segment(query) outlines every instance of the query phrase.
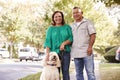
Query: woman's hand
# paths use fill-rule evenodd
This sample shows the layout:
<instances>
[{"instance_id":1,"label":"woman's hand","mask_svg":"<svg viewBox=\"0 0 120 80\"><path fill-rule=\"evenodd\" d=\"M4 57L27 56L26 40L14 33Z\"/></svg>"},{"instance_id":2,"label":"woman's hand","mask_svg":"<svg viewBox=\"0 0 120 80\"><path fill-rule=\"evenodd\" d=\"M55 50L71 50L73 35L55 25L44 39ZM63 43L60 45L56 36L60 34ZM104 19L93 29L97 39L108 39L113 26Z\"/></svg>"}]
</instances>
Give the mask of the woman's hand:
<instances>
[{"instance_id":1,"label":"woman's hand","mask_svg":"<svg viewBox=\"0 0 120 80\"><path fill-rule=\"evenodd\" d=\"M45 54L46 54L45 59L47 61L49 61L49 56L50 48L46 47Z\"/></svg>"},{"instance_id":2,"label":"woman's hand","mask_svg":"<svg viewBox=\"0 0 120 80\"><path fill-rule=\"evenodd\" d=\"M49 54L50 53L46 54L45 59L45 61L49 61Z\"/></svg>"},{"instance_id":3,"label":"woman's hand","mask_svg":"<svg viewBox=\"0 0 120 80\"><path fill-rule=\"evenodd\" d=\"M63 50L65 50L65 45L67 45L71 44L71 41L67 40L65 41L61 44L60 48L61 52Z\"/></svg>"},{"instance_id":4,"label":"woman's hand","mask_svg":"<svg viewBox=\"0 0 120 80\"><path fill-rule=\"evenodd\" d=\"M60 47L60 51L64 50L65 48L65 43L63 42Z\"/></svg>"}]
</instances>

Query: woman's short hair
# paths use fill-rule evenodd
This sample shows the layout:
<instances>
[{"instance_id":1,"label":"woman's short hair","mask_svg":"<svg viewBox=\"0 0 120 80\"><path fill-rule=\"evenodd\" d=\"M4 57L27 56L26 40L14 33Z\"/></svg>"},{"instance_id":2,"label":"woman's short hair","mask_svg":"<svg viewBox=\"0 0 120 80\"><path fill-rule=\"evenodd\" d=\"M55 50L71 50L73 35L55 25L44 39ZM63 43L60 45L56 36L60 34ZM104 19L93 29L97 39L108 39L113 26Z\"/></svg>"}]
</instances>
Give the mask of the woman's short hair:
<instances>
[{"instance_id":1,"label":"woman's short hair","mask_svg":"<svg viewBox=\"0 0 120 80\"><path fill-rule=\"evenodd\" d=\"M62 12L60 11L55 11L52 16L52 25L55 26L56 24L54 20L54 16L56 13L60 13L62 17L62 25L66 24L65 23L64 16Z\"/></svg>"}]
</instances>

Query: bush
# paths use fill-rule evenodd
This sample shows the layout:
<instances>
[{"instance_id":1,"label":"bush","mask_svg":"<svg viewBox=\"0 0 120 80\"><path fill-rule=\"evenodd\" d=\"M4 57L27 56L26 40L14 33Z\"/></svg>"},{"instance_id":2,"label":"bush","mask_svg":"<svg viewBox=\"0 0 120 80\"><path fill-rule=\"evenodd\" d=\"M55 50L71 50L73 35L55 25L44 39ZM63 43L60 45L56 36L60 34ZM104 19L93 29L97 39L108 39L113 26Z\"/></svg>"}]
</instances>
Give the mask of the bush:
<instances>
[{"instance_id":1,"label":"bush","mask_svg":"<svg viewBox=\"0 0 120 80\"><path fill-rule=\"evenodd\" d=\"M109 62L117 63L120 62L115 59L116 51L117 50L119 46L118 46L116 47L115 47L111 49L108 51L107 52L104 56L105 59Z\"/></svg>"},{"instance_id":2,"label":"bush","mask_svg":"<svg viewBox=\"0 0 120 80\"><path fill-rule=\"evenodd\" d=\"M105 49L105 53L106 53L113 48L117 46L111 46L106 48Z\"/></svg>"}]
</instances>

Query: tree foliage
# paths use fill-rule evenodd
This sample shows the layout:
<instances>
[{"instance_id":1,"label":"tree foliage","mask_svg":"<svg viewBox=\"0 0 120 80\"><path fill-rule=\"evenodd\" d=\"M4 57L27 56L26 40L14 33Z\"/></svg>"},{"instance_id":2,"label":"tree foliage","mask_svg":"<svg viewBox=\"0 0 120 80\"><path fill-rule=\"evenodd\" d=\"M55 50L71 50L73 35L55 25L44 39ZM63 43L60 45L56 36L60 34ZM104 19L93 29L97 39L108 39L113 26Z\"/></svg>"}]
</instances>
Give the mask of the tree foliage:
<instances>
[{"instance_id":1,"label":"tree foliage","mask_svg":"<svg viewBox=\"0 0 120 80\"><path fill-rule=\"evenodd\" d=\"M119 22L118 29L114 32L115 38L118 38L118 43L120 39L120 20ZM119 42L119 44L120 44L120 43Z\"/></svg>"},{"instance_id":2,"label":"tree foliage","mask_svg":"<svg viewBox=\"0 0 120 80\"><path fill-rule=\"evenodd\" d=\"M0 3L1 12L0 15L0 27L2 31L2 34L7 38L8 42L16 43L20 42L24 42L26 44L30 44L32 46L38 46L43 44L42 39L40 43L40 38L43 38L41 34L42 34L42 28L41 28L43 24L42 23L41 15L40 10L41 6L39 4L41 3L37 2L39 3L36 2L32 3L32 1L30 1L26 0L26 3L16 2L13 1L15 0L8 0L8 1L6 4L5 2L1 0Z\"/></svg>"},{"instance_id":3,"label":"tree foliage","mask_svg":"<svg viewBox=\"0 0 120 80\"><path fill-rule=\"evenodd\" d=\"M114 4L120 5L120 0L93 0L96 1L100 1L104 2L106 6L110 7L112 5L116 5Z\"/></svg>"},{"instance_id":4,"label":"tree foliage","mask_svg":"<svg viewBox=\"0 0 120 80\"><path fill-rule=\"evenodd\" d=\"M1 32L0 34L4 35L7 39L8 42L12 42L15 43L23 41L25 44L30 44L31 46L35 46L42 47L44 41L47 28L51 25L51 18L54 11L59 10L63 12L64 14L66 23L70 24L74 21L72 17L72 8L75 6L79 6L83 10L83 14L85 18L89 18L92 22L93 20L96 30L97 34L96 41L94 46L95 50L102 54L104 51L105 47L116 44L118 43L116 39L114 39L113 31L117 30L112 20L108 14L107 10L104 4L99 2L94 2L94 0L54 0L47 0L46 3L42 4L39 0L23 0L27 2L14 2L17 1L23 1L21 0L7 0L7 2L4 0L0 0L0 28Z\"/></svg>"},{"instance_id":5,"label":"tree foliage","mask_svg":"<svg viewBox=\"0 0 120 80\"><path fill-rule=\"evenodd\" d=\"M47 15L44 19L49 21L48 22L50 25L51 17L52 13L57 10L59 10L63 11L64 15L65 15L65 19L66 23L72 24L71 23L73 22L72 13L72 9L74 6L78 6L82 8L84 16L84 17L88 18L93 21L96 29L97 35L97 36L94 48L96 51L102 54L105 53L104 50L107 46L114 45L116 43L116 39L115 41L113 33L116 29L115 25L112 23L112 19L110 18L108 14L107 9L104 4L99 2L95 3L93 1L89 0L74 0L76 1L68 0L61 0L53 1L55 0L51 0L46 4L49 4L45 7L47 7L46 10L48 12L45 12L50 14L44 14Z\"/></svg>"}]
</instances>

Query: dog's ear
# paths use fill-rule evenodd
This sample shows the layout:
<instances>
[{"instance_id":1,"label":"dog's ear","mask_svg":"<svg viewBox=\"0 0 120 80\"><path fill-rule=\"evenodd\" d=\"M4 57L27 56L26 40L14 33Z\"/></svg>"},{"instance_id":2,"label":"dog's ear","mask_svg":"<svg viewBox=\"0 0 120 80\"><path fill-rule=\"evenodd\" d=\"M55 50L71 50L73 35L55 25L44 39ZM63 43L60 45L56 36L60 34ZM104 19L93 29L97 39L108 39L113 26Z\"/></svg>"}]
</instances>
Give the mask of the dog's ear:
<instances>
[{"instance_id":1,"label":"dog's ear","mask_svg":"<svg viewBox=\"0 0 120 80\"><path fill-rule=\"evenodd\" d=\"M47 64L46 57L44 57L44 59L42 61L42 66L46 66Z\"/></svg>"},{"instance_id":2,"label":"dog's ear","mask_svg":"<svg viewBox=\"0 0 120 80\"><path fill-rule=\"evenodd\" d=\"M61 62L60 61L58 56L58 58L56 67L60 67L61 66Z\"/></svg>"}]
</instances>

